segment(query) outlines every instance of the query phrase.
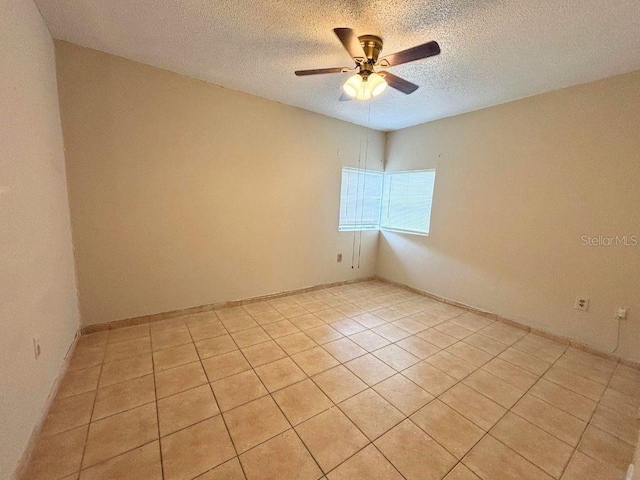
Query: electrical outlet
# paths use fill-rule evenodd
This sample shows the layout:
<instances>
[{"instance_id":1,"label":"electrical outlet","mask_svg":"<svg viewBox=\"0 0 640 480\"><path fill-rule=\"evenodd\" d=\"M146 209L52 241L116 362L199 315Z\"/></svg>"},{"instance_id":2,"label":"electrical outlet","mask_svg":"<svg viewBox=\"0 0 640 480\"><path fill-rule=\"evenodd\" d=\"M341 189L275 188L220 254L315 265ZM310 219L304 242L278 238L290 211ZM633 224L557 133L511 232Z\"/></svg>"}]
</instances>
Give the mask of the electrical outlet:
<instances>
[{"instance_id":1,"label":"electrical outlet","mask_svg":"<svg viewBox=\"0 0 640 480\"><path fill-rule=\"evenodd\" d=\"M626 319L627 315L627 308L625 307L618 307L617 311L616 312L616 318L621 319L619 320Z\"/></svg>"},{"instance_id":2,"label":"electrical outlet","mask_svg":"<svg viewBox=\"0 0 640 480\"><path fill-rule=\"evenodd\" d=\"M35 360L39 360L38 359L41 353L41 348L40 344L39 339L35 338L33 338L33 342L34 354Z\"/></svg>"},{"instance_id":3,"label":"electrical outlet","mask_svg":"<svg viewBox=\"0 0 640 480\"><path fill-rule=\"evenodd\" d=\"M576 297L575 301L574 306L575 309L583 311L587 311L588 309L589 303L589 299L585 297Z\"/></svg>"},{"instance_id":4,"label":"electrical outlet","mask_svg":"<svg viewBox=\"0 0 640 480\"><path fill-rule=\"evenodd\" d=\"M342 262L342 257L343 257L342 253L338 253L340 254L337 254L337 262L340 263Z\"/></svg>"}]
</instances>

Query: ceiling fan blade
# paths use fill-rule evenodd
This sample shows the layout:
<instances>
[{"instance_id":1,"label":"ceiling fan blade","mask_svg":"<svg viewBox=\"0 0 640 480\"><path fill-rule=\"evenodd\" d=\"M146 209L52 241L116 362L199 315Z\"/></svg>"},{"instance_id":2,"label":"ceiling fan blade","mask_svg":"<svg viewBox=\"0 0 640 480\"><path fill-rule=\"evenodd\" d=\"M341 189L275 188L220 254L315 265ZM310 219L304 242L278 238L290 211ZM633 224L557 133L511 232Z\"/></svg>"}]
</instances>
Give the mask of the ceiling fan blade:
<instances>
[{"instance_id":1,"label":"ceiling fan blade","mask_svg":"<svg viewBox=\"0 0 640 480\"><path fill-rule=\"evenodd\" d=\"M341 101L339 102L349 101L353 99L354 98L350 96L343 92L341 96L340 96L338 100Z\"/></svg>"},{"instance_id":2,"label":"ceiling fan blade","mask_svg":"<svg viewBox=\"0 0 640 480\"><path fill-rule=\"evenodd\" d=\"M401 92L407 94L411 94L420 87L402 78L385 71L377 72L382 75L389 86Z\"/></svg>"},{"instance_id":3,"label":"ceiling fan blade","mask_svg":"<svg viewBox=\"0 0 640 480\"><path fill-rule=\"evenodd\" d=\"M384 57L378 61L378 64L384 66L394 66L426 58L440 54L441 50L437 42L432 41L427 43L410 48Z\"/></svg>"},{"instance_id":4,"label":"ceiling fan blade","mask_svg":"<svg viewBox=\"0 0 640 480\"><path fill-rule=\"evenodd\" d=\"M301 70L295 71L295 75L298 76L316 75L321 74L340 73L344 71L344 67L334 67L336 68L313 69L305 70Z\"/></svg>"},{"instance_id":5,"label":"ceiling fan blade","mask_svg":"<svg viewBox=\"0 0 640 480\"><path fill-rule=\"evenodd\" d=\"M357 36L353 30L349 28L335 28L334 32L351 57L357 62L366 60L366 56L364 51Z\"/></svg>"}]
</instances>

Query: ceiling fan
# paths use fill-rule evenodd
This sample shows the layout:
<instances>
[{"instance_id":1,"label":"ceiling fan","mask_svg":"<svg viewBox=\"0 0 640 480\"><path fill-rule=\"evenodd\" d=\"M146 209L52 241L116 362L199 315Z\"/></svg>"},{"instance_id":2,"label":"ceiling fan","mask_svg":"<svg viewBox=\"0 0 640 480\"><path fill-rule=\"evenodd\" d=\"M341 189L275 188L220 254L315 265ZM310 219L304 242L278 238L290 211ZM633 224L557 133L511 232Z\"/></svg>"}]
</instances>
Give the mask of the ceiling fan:
<instances>
[{"instance_id":1,"label":"ceiling fan","mask_svg":"<svg viewBox=\"0 0 640 480\"><path fill-rule=\"evenodd\" d=\"M387 85L405 94L411 94L420 87L387 71L375 71L379 67L391 67L426 58L440 54L440 48L437 42L432 41L380 58L379 57L384 43L380 37L372 35L363 35L358 37L351 28L335 28L334 32L346 50L355 62L355 67L341 67L295 71L296 76L303 76L334 73L343 73L357 71L357 73L348 79L343 86L344 94L339 100L348 100L355 98L362 100L367 100L382 93Z\"/></svg>"}]
</instances>

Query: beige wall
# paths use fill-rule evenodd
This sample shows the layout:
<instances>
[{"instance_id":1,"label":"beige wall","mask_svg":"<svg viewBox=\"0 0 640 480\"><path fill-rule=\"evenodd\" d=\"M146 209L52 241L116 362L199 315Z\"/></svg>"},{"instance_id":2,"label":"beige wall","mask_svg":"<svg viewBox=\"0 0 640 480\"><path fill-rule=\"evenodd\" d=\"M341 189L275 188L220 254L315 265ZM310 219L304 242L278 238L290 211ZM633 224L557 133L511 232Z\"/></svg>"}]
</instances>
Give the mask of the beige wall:
<instances>
[{"instance_id":1,"label":"beige wall","mask_svg":"<svg viewBox=\"0 0 640 480\"><path fill-rule=\"evenodd\" d=\"M40 420L43 408L79 325L64 163L64 155L56 85L54 46L48 31L33 1L0 0L0 221L0 479L10 478L33 430ZM42 354L36 363L32 341L34 337L40 338Z\"/></svg>"},{"instance_id":2,"label":"beige wall","mask_svg":"<svg viewBox=\"0 0 640 480\"><path fill-rule=\"evenodd\" d=\"M437 171L430 236L424 237L384 232L380 239L377 270L381 276L499 314L554 333L568 336L606 350L616 344L616 306L629 307L629 319L623 322L619 354L640 361L640 246L582 246L582 236L640 235L640 71L398 131L388 135L387 171L436 167ZM573 309L575 296L584 294L592 300L588 313Z\"/></svg>"},{"instance_id":3,"label":"beige wall","mask_svg":"<svg viewBox=\"0 0 640 480\"><path fill-rule=\"evenodd\" d=\"M342 165L357 166L362 136L370 135L369 167L381 170L385 134L227 89L114 56L62 42L56 42L58 72L82 321L91 324L374 275L377 241L377 232L364 233L360 268L351 269L352 234L337 232ZM336 263L337 253L344 253L345 262Z\"/></svg>"}]
</instances>

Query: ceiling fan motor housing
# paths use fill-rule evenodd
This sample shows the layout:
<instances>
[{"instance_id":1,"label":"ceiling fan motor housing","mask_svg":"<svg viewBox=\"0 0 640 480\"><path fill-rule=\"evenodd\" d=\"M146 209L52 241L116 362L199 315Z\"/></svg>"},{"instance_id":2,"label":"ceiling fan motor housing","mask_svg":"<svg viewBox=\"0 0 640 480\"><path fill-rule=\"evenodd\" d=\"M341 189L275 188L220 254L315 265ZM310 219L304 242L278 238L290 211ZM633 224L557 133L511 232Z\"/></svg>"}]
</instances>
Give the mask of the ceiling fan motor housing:
<instances>
[{"instance_id":1,"label":"ceiling fan motor housing","mask_svg":"<svg viewBox=\"0 0 640 480\"><path fill-rule=\"evenodd\" d=\"M376 63L382 50L383 42L381 38L373 35L363 35L358 38L363 49L367 59L366 63L370 63L372 66Z\"/></svg>"}]
</instances>

